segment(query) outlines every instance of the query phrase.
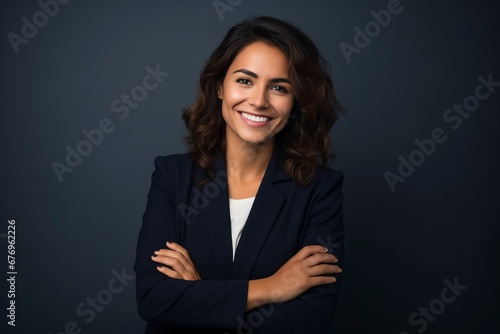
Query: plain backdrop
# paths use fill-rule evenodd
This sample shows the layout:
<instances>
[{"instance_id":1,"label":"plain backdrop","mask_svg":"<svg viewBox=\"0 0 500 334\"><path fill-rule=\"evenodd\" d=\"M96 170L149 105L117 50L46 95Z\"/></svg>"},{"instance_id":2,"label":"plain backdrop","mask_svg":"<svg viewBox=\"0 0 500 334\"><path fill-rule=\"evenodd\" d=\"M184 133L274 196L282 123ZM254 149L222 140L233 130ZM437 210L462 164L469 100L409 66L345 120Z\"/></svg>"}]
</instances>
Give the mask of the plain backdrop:
<instances>
[{"instance_id":1,"label":"plain backdrop","mask_svg":"<svg viewBox=\"0 0 500 334\"><path fill-rule=\"evenodd\" d=\"M253 0L190 1L72 1L47 8L52 1L7 1L0 3L1 56L0 103L0 193L1 305L2 333L141 333L145 325L136 312L133 270L135 247L155 157L185 151L182 110L194 100L198 76L206 59L231 26L256 14L274 16L296 24L312 38L333 68L332 75L339 100L346 110L330 134L337 157L331 166L344 172L344 222L347 235L343 286L331 333L486 333L498 328L499 272L498 268L499 178L500 40L499 1L462 1L386 0L367 1L275 1ZM7 326L7 224L13 218L16 223L16 327ZM87 154L58 180L52 164L66 165L67 147ZM140 90L148 67L170 73L151 91ZM82 132L98 128L102 121L114 129L90 147L79 143L87 138ZM127 113L111 109L125 106L121 95L133 93L141 100ZM483 99L474 97L481 77L496 84L478 89ZM471 111L461 116L453 111L453 106L466 103ZM441 143L429 143L434 130L441 131ZM392 189L387 182L387 174L400 175ZM427 152L420 153L415 140L427 143ZM445 289L448 283L462 286L454 293ZM401 161L411 161L417 166L400 168ZM395 13L382 17L389 7Z\"/></svg>"}]
</instances>

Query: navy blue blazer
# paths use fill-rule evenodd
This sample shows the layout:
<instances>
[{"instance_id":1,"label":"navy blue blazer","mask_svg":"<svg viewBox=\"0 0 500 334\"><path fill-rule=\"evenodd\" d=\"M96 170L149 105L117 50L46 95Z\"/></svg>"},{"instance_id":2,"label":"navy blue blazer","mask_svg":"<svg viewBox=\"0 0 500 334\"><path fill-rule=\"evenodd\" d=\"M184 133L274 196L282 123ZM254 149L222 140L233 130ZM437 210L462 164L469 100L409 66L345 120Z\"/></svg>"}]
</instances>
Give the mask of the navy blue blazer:
<instances>
[{"instance_id":1,"label":"navy blue blazer","mask_svg":"<svg viewBox=\"0 0 500 334\"><path fill-rule=\"evenodd\" d=\"M344 257L343 246L344 232L342 222L342 173L322 166L313 180L305 186L298 185L284 172L280 151L275 149L260 186L237 248L233 263L230 215L225 159L216 160L214 180L199 191L196 186L204 176L201 170L186 153L156 158L152 181L138 241L135 267L138 310L141 317L148 322L145 333L281 333L325 333L329 327L338 296L341 280L338 274L336 283L312 288L293 300L285 303L265 305L250 312L245 312L249 280L271 276L305 245L322 244L339 258L339 266L343 267ZM187 249L202 279L198 281L188 281L170 278L157 271L155 262L150 259L154 251L165 247L166 240L178 243Z\"/></svg>"}]
</instances>

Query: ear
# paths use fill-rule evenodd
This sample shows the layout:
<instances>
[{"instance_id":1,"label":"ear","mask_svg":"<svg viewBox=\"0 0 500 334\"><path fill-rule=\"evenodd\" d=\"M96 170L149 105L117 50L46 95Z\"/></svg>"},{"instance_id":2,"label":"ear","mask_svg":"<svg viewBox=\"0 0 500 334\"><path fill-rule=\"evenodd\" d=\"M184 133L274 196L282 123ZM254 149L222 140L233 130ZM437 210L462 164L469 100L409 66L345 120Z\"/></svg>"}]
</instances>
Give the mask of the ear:
<instances>
[{"instance_id":1,"label":"ear","mask_svg":"<svg viewBox=\"0 0 500 334\"><path fill-rule=\"evenodd\" d=\"M218 85L217 90L217 94L218 98L222 100L222 96L223 96L222 92L223 86L222 88L222 83Z\"/></svg>"}]
</instances>

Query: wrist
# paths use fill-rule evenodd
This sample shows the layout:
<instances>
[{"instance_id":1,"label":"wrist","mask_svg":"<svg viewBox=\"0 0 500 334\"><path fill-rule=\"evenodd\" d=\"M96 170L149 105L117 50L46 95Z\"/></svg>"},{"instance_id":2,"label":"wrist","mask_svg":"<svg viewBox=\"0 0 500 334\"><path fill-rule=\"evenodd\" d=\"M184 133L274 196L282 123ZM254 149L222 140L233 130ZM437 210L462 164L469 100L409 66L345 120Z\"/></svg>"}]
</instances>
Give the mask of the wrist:
<instances>
[{"instance_id":1,"label":"wrist","mask_svg":"<svg viewBox=\"0 0 500 334\"><path fill-rule=\"evenodd\" d=\"M254 309L266 304L270 303L270 291L269 287L270 285L269 278L265 278L261 279L251 280L249 282L248 289L246 311Z\"/></svg>"}]
</instances>

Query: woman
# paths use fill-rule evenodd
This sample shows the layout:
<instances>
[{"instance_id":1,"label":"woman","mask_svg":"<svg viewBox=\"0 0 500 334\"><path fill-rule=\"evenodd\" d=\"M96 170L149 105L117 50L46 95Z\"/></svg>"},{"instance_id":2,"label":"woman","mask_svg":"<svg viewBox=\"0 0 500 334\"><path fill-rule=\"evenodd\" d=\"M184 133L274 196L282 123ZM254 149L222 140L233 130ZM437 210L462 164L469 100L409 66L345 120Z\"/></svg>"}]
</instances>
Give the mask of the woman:
<instances>
[{"instance_id":1,"label":"woman","mask_svg":"<svg viewBox=\"0 0 500 334\"><path fill-rule=\"evenodd\" d=\"M342 173L324 166L330 154L328 134L341 109L335 97L327 65L310 39L292 25L270 17L260 17L234 26L210 57L201 74L198 95L194 104L184 111L183 118L188 130L189 153L156 158L151 187L138 241L136 262L138 307L141 317L149 322L145 333L325 333L331 321L339 290L340 268L343 264Z\"/></svg>"}]
</instances>

